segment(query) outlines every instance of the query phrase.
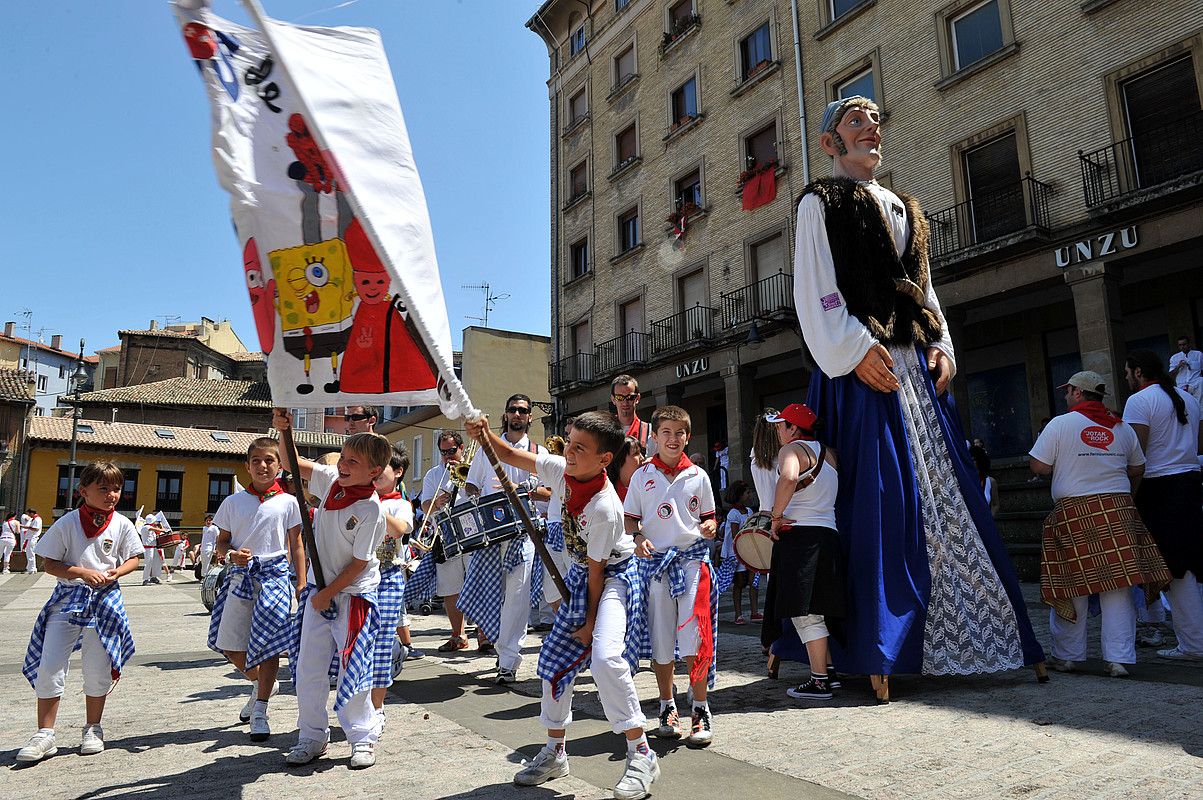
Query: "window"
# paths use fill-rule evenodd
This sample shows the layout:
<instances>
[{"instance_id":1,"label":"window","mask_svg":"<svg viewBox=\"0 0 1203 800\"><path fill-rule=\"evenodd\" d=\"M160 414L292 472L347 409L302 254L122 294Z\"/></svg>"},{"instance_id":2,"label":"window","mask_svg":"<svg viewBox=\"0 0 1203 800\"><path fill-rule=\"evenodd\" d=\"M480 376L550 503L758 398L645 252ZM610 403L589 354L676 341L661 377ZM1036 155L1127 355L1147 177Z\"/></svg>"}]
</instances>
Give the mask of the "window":
<instances>
[{"instance_id":1,"label":"window","mask_svg":"<svg viewBox=\"0 0 1203 800\"><path fill-rule=\"evenodd\" d=\"M622 336L620 357L623 363L632 363L645 361L647 356L646 337L643 335L646 331L644 305L642 297L638 297L623 303L619 306L619 318L620 332Z\"/></svg>"},{"instance_id":2,"label":"window","mask_svg":"<svg viewBox=\"0 0 1203 800\"><path fill-rule=\"evenodd\" d=\"M1022 228L1027 224L1016 136L1012 131L978 147L966 151L962 156L966 187L970 200L971 223L975 242L989 241Z\"/></svg>"},{"instance_id":3,"label":"window","mask_svg":"<svg viewBox=\"0 0 1203 800\"><path fill-rule=\"evenodd\" d=\"M66 365L60 365L58 369L60 379L66 379Z\"/></svg>"},{"instance_id":4,"label":"window","mask_svg":"<svg viewBox=\"0 0 1203 800\"><path fill-rule=\"evenodd\" d=\"M75 426L79 434L91 434L95 432L94 428L91 424L79 423Z\"/></svg>"},{"instance_id":5,"label":"window","mask_svg":"<svg viewBox=\"0 0 1203 800\"><path fill-rule=\"evenodd\" d=\"M215 513L223 500L233 493L233 475L210 473L209 478L207 513Z\"/></svg>"},{"instance_id":6,"label":"window","mask_svg":"<svg viewBox=\"0 0 1203 800\"><path fill-rule=\"evenodd\" d=\"M229 435L223 431L216 431L216 430L210 433L211 438L216 442L231 442Z\"/></svg>"},{"instance_id":7,"label":"window","mask_svg":"<svg viewBox=\"0 0 1203 800\"><path fill-rule=\"evenodd\" d=\"M569 56L574 56L584 49L586 41L585 36L585 27L583 24L570 36L569 43Z\"/></svg>"},{"instance_id":8,"label":"window","mask_svg":"<svg viewBox=\"0 0 1203 800\"><path fill-rule=\"evenodd\" d=\"M639 212L637 205L618 216L618 229L619 249L620 253L627 252L640 244L640 235Z\"/></svg>"},{"instance_id":9,"label":"window","mask_svg":"<svg viewBox=\"0 0 1203 800\"><path fill-rule=\"evenodd\" d=\"M877 102L873 70L870 68L858 74L839 84L836 90L836 95L834 99L840 99L857 96L861 96Z\"/></svg>"},{"instance_id":10,"label":"window","mask_svg":"<svg viewBox=\"0 0 1203 800\"><path fill-rule=\"evenodd\" d=\"M412 474L416 475L425 473L423 466L424 461L423 456L423 437L419 435L413 438L413 449Z\"/></svg>"},{"instance_id":11,"label":"window","mask_svg":"<svg viewBox=\"0 0 1203 800\"><path fill-rule=\"evenodd\" d=\"M1124 117L1131 142L1130 156L1133 161L1136 187L1152 186L1203 167L1203 154L1198 147L1179 147L1177 142L1193 140L1199 128L1203 113L1199 111L1199 91L1192 57L1188 56L1157 67L1121 84ZM1194 110L1193 119L1189 110Z\"/></svg>"},{"instance_id":12,"label":"window","mask_svg":"<svg viewBox=\"0 0 1203 800\"><path fill-rule=\"evenodd\" d=\"M102 389L115 388L116 384L117 367L106 367L104 372Z\"/></svg>"},{"instance_id":13,"label":"window","mask_svg":"<svg viewBox=\"0 0 1203 800\"><path fill-rule=\"evenodd\" d=\"M703 207L702 198L702 186L700 169L695 169L688 174L674 182L674 200L675 206L678 210L691 205L699 209Z\"/></svg>"},{"instance_id":14,"label":"window","mask_svg":"<svg viewBox=\"0 0 1203 800\"><path fill-rule=\"evenodd\" d=\"M777 149L777 131L776 120L768 125L745 138L745 145L746 169L764 166L778 160Z\"/></svg>"},{"instance_id":15,"label":"window","mask_svg":"<svg viewBox=\"0 0 1203 800\"><path fill-rule=\"evenodd\" d=\"M616 13L623 10L630 4L631 0L616 0Z\"/></svg>"},{"instance_id":16,"label":"window","mask_svg":"<svg viewBox=\"0 0 1203 800\"><path fill-rule=\"evenodd\" d=\"M181 511L182 495L182 483L183 473L171 471L158 471L157 476L156 506L160 511L175 512Z\"/></svg>"},{"instance_id":17,"label":"window","mask_svg":"<svg viewBox=\"0 0 1203 800\"><path fill-rule=\"evenodd\" d=\"M589 253L588 238L586 237L570 245L570 253L571 275L573 279L580 277L588 273L589 269Z\"/></svg>"},{"instance_id":18,"label":"window","mask_svg":"<svg viewBox=\"0 0 1203 800\"><path fill-rule=\"evenodd\" d=\"M337 408L331 407L326 407L324 410L324 414L327 416L332 416L336 415L340 413Z\"/></svg>"},{"instance_id":19,"label":"window","mask_svg":"<svg viewBox=\"0 0 1203 800\"><path fill-rule=\"evenodd\" d=\"M617 134L616 139L616 169L637 157L637 134L635 122L634 122Z\"/></svg>"},{"instance_id":20,"label":"window","mask_svg":"<svg viewBox=\"0 0 1203 800\"><path fill-rule=\"evenodd\" d=\"M772 62L772 53L769 23L768 22L740 41L741 80L747 80Z\"/></svg>"},{"instance_id":21,"label":"window","mask_svg":"<svg viewBox=\"0 0 1203 800\"><path fill-rule=\"evenodd\" d=\"M585 353L592 351L591 328L590 321L587 319L572 326L570 330L570 345L572 354Z\"/></svg>"},{"instance_id":22,"label":"window","mask_svg":"<svg viewBox=\"0 0 1203 800\"><path fill-rule=\"evenodd\" d=\"M55 503L55 508L62 509L74 508L73 500L75 495L75 491L68 491L69 465L60 465L59 470ZM78 489L80 476L83 468L83 465L77 465L75 474L74 489Z\"/></svg>"},{"instance_id":23,"label":"window","mask_svg":"<svg viewBox=\"0 0 1203 800\"><path fill-rule=\"evenodd\" d=\"M829 0L829 9L831 21L834 21L858 6L864 0Z\"/></svg>"},{"instance_id":24,"label":"window","mask_svg":"<svg viewBox=\"0 0 1203 800\"><path fill-rule=\"evenodd\" d=\"M38 375L37 380L37 391L43 393L47 391L48 383L47 376L43 375Z\"/></svg>"},{"instance_id":25,"label":"window","mask_svg":"<svg viewBox=\"0 0 1203 800\"><path fill-rule=\"evenodd\" d=\"M155 433L158 438L167 439L176 439L175 432L169 429L160 428L156 428Z\"/></svg>"},{"instance_id":26,"label":"window","mask_svg":"<svg viewBox=\"0 0 1203 800\"><path fill-rule=\"evenodd\" d=\"M582 87L578 92L571 96L569 103L569 126L577 125L588 113L588 108L586 92L586 88Z\"/></svg>"},{"instance_id":27,"label":"window","mask_svg":"<svg viewBox=\"0 0 1203 800\"><path fill-rule=\"evenodd\" d=\"M587 191L587 161L583 161L570 170L569 180L570 190L570 197L569 202L573 202L583 196Z\"/></svg>"},{"instance_id":28,"label":"window","mask_svg":"<svg viewBox=\"0 0 1203 800\"><path fill-rule=\"evenodd\" d=\"M785 257L784 236L779 232L754 243L749 248L753 280L759 281L785 271L786 262Z\"/></svg>"},{"instance_id":29,"label":"window","mask_svg":"<svg viewBox=\"0 0 1203 800\"><path fill-rule=\"evenodd\" d=\"M617 86L622 84L636 73L635 49L634 42L614 58L614 85Z\"/></svg>"},{"instance_id":30,"label":"window","mask_svg":"<svg viewBox=\"0 0 1203 800\"><path fill-rule=\"evenodd\" d=\"M679 32L692 22L695 15L693 4L693 0L681 0L669 7L669 19L670 31L674 33Z\"/></svg>"},{"instance_id":31,"label":"window","mask_svg":"<svg viewBox=\"0 0 1203 800\"><path fill-rule=\"evenodd\" d=\"M692 77L671 94L671 124L674 129L690 121L698 115L697 99L697 84L696 77Z\"/></svg>"},{"instance_id":32,"label":"window","mask_svg":"<svg viewBox=\"0 0 1203 800\"><path fill-rule=\"evenodd\" d=\"M990 0L952 19L952 48L954 56L954 70L959 70L975 63L1003 47L1003 32L999 9L998 0Z\"/></svg>"},{"instance_id":33,"label":"window","mask_svg":"<svg viewBox=\"0 0 1203 800\"><path fill-rule=\"evenodd\" d=\"M139 470L122 467L124 482L122 494L116 507L116 511L129 512L137 511L136 503L137 486Z\"/></svg>"}]
</instances>

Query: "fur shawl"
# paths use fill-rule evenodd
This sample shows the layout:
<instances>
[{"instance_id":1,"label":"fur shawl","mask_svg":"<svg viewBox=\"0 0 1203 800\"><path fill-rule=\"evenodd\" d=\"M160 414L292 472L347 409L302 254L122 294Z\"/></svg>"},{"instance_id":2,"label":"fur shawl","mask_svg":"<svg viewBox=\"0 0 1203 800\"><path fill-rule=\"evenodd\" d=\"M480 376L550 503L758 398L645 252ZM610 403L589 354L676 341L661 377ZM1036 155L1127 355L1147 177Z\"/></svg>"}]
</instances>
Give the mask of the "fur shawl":
<instances>
[{"instance_id":1,"label":"fur shawl","mask_svg":"<svg viewBox=\"0 0 1203 800\"><path fill-rule=\"evenodd\" d=\"M893 235L877 200L867 188L851 179L834 177L816 180L806 187L802 195L815 194L824 204L826 229L834 262L837 284L850 313L863 323L875 338L886 344L927 345L941 338L942 325L938 315L924 305L929 282L928 246L929 230L926 218L917 201L909 196L900 194L911 233L902 257L897 256Z\"/></svg>"}]
</instances>

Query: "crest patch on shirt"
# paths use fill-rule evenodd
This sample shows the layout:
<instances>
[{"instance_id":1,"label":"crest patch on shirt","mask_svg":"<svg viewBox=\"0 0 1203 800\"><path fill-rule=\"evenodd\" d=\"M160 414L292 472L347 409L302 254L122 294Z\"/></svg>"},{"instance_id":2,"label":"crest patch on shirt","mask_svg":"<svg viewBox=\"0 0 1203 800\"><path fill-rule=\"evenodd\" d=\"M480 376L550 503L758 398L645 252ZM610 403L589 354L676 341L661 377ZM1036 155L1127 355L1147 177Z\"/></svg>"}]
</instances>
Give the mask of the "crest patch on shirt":
<instances>
[{"instance_id":1,"label":"crest patch on shirt","mask_svg":"<svg viewBox=\"0 0 1203 800\"><path fill-rule=\"evenodd\" d=\"M352 515L347 520L345 524L346 530L351 531L357 526L359 521L356 516Z\"/></svg>"},{"instance_id":2,"label":"crest patch on shirt","mask_svg":"<svg viewBox=\"0 0 1203 800\"><path fill-rule=\"evenodd\" d=\"M891 203L890 207L892 212L897 216L905 220L905 210L902 206L897 204Z\"/></svg>"},{"instance_id":3,"label":"crest patch on shirt","mask_svg":"<svg viewBox=\"0 0 1203 800\"><path fill-rule=\"evenodd\" d=\"M655 487L655 479L650 479L645 482L644 487L644 492L652 491Z\"/></svg>"},{"instance_id":4,"label":"crest patch on shirt","mask_svg":"<svg viewBox=\"0 0 1203 800\"><path fill-rule=\"evenodd\" d=\"M101 545L102 553L106 556L111 555L114 549L115 543L113 539L109 538L102 539Z\"/></svg>"},{"instance_id":5,"label":"crest patch on shirt","mask_svg":"<svg viewBox=\"0 0 1203 800\"><path fill-rule=\"evenodd\" d=\"M820 298L822 308L826 311L830 311L839 308L843 305L842 300L838 292L834 292Z\"/></svg>"},{"instance_id":6,"label":"crest patch on shirt","mask_svg":"<svg viewBox=\"0 0 1203 800\"><path fill-rule=\"evenodd\" d=\"M662 503L657 510L657 516L662 519L667 519L671 517L673 513L673 509L670 503Z\"/></svg>"},{"instance_id":7,"label":"crest patch on shirt","mask_svg":"<svg viewBox=\"0 0 1203 800\"><path fill-rule=\"evenodd\" d=\"M92 516L92 523L95 528L98 528L105 524L106 515L98 513L94 513Z\"/></svg>"},{"instance_id":8,"label":"crest patch on shirt","mask_svg":"<svg viewBox=\"0 0 1203 800\"><path fill-rule=\"evenodd\" d=\"M691 512L697 512L700 505L699 497L693 495L688 502L688 507Z\"/></svg>"}]
</instances>

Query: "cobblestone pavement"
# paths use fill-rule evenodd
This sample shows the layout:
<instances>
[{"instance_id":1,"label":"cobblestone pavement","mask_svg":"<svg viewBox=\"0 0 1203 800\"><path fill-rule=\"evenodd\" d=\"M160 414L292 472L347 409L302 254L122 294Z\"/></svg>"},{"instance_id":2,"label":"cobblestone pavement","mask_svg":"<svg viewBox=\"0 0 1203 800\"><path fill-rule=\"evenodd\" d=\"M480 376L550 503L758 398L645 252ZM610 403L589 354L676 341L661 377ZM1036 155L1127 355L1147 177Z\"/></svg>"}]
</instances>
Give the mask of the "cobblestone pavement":
<instances>
[{"instance_id":1,"label":"cobblestone pavement","mask_svg":"<svg viewBox=\"0 0 1203 800\"><path fill-rule=\"evenodd\" d=\"M251 744L236 716L249 691L204 643L208 623L195 581L185 577L170 585L143 587L135 580L123 587L138 651L105 711L106 753L85 759L77 754L84 702L77 668L69 678L58 727L60 754L32 767L14 768L15 752L33 731L33 694L19 671L32 622L54 584L49 576L0 576L0 676L0 729L4 736L5 798L312 797L509 798L606 797L622 766L622 741L607 730L589 677L578 681L578 721L569 731L573 776L520 794L509 784L517 765L542 745L534 670L538 636L529 637L519 683L505 690L490 684L494 660L468 651L447 657L434 651L448 633L443 615L413 616L415 638L429 655L408 663L389 700L389 723L374 769L350 773L345 765L350 751L337 728L328 756L301 770L286 770L281 754L294 740L296 706L289 682L271 705L274 734L268 743ZM1203 664L1165 663L1143 648L1130 679L1105 678L1096 654L1079 675L1054 675L1050 684L1038 685L1029 670L975 678L896 678L893 704L876 706L864 680L853 678L831 704L803 704L785 697L784 690L805 675L804 666L785 664L780 682L764 677L756 626L734 627L727 607L721 616L719 688L711 694L716 742L705 752L657 743L664 774L655 787L657 796L753 796L899 798L1195 798L1203 795ZM646 669L636 677L646 714L654 715L654 678ZM1047 613L1033 602L1030 609L1041 640L1047 642Z\"/></svg>"}]
</instances>

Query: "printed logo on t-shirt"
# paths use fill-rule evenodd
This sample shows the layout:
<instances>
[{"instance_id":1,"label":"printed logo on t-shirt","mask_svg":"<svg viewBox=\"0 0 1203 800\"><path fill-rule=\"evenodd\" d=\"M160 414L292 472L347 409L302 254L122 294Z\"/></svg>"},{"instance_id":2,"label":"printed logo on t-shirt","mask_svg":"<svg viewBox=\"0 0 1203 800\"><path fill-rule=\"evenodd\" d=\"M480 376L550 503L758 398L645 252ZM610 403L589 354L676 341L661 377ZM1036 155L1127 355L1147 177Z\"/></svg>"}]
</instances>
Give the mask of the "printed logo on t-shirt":
<instances>
[{"instance_id":1,"label":"printed logo on t-shirt","mask_svg":"<svg viewBox=\"0 0 1203 800\"><path fill-rule=\"evenodd\" d=\"M359 521L356 516L352 515L347 520L345 524L346 530L350 531L354 529L357 525Z\"/></svg>"},{"instance_id":2,"label":"printed logo on t-shirt","mask_svg":"<svg viewBox=\"0 0 1203 800\"><path fill-rule=\"evenodd\" d=\"M673 509L670 503L662 503L657 510L657 516L662 519L667 519L671 517L673 513Z\"/></svg>"},{"instance_id":3,"label":"printed logo on t-shirt","mask_svg":"<svg viewBox=\"0 0 1203 800\"><path fill-rule=\"evenodd\" d=\"M830 311L839 308L843 305L841 298L838 292L834 292L820 298L821 305L824 311Z\"/></svg>"},{"instance_id":4,"label":"printed logo on t-shirt","mask_svg":"<svg viewBox=\"0 0 1203 800\"><path fill-rule=\"evenodd\" d=\"M688 507L691 512L697 512L700 505L699 497L693 495L688 502Z\"/></svg>"},{"instance_id":5,"label":"printed logo on t-shirt","mask_svg":"<svg viewBox=\"0 0 1203 800\"><path fill-rule=\"evenodd\" d=\"M1081 440L1086 446L1102 450L1107 450L1110 445L1114 442L1115 437L1111 430L1100 426L1089 426L1082 430L1080 436Z\"/></svg>"},{"instance_id":6,"label":"printed logo on t-shirt","mask_svg":"<svg viewBox=\"0 0 1203 800\"><path fill-rule=\"evenodd\" d=\"M114 549L115 544L113 539L109 538L102 539L101 545L102 553L106 556L111 555Z\"/></svg>"},{"instance_id":7,"label":"printed logo on t-shirt","mask_svg":"<svg viewBox=\"0 0 1203 800\"><path fill-rule=\"evenodd\" d=\"M645 493L651 491L655 488L655 479L650 479L645 482L643 489L644 488Z\"/></svg>"},{"instance_id":8,"label":"printed logo on t-shirt","mask_svg":"<svg viewBox=\"0 0 1203 800\"><path fill-rule=\"evenodd\" d=\"M105 514L95 513L92 516L92 521L93 527L98 528L102 526L105 522Z\"/></svg>"}]
</instances>

